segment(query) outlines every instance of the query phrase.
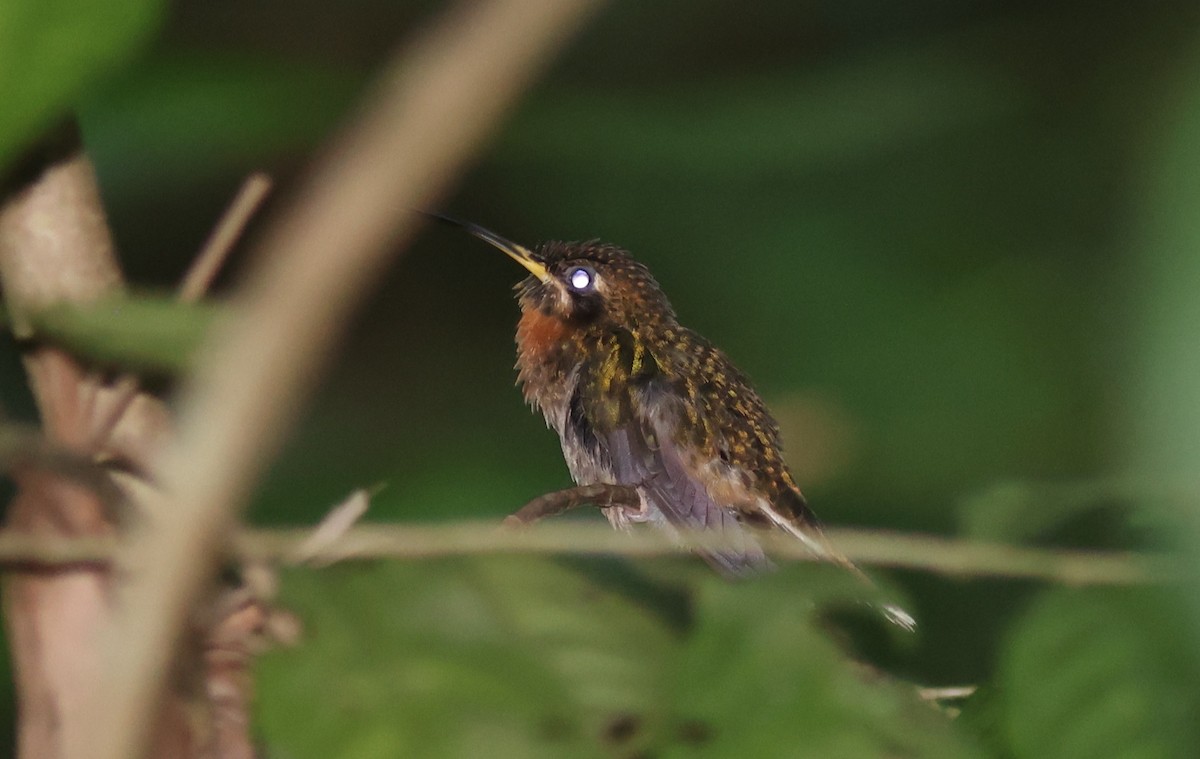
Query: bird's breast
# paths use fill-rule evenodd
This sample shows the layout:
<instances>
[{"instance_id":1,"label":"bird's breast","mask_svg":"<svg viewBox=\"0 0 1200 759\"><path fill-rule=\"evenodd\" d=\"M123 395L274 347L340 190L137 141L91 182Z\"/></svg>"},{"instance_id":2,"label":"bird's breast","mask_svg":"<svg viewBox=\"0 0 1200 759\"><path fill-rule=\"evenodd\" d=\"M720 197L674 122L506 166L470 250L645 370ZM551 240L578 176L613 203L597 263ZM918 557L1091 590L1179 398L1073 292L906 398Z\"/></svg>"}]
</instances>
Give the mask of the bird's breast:
<instances>
[{"instance_id":1,"label":"bird's breast","mask_svg":"<svg viewBox=\"0 0 1200 759\"><path fill-rule=\"evenodd\" d=\"M576 363L572 357L572 328L557 317L545 314L536 308L523 311L516 333L518 378L527 401L538 408L545 415L547 422L561 432L562 419L572 389Z\"/></svg>"},{"instance_id":2,"label":"bird's breast","mask_svg":"<svg viewBox=\"0 0 1200 759\"><path fill-rule=\"evenodd\" d=\"M562 350L564 340L569 328L563 320L555 316L544 314L540 309L532 308L524 311L518 324L516 337L520 362L541 363Z\"/></svg>"}]
</instances>

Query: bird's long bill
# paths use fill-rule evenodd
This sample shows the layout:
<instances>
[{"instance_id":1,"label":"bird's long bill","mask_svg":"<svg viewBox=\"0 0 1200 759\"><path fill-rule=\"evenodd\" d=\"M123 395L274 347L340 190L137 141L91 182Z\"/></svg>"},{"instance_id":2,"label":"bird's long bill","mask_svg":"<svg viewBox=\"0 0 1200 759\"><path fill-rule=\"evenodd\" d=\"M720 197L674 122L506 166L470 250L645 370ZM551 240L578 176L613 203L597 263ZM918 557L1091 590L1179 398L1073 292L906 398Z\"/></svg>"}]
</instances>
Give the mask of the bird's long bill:
<instances>
[{"instance_id":1,"label":"bird's long bill","mask_svg":"<svg viewBox=\"0 0 1200 759\"><path fill-rule=\"evenodd\" d=\"M528 248L512 242L478 225L438 214L426 213L426 216L462 229L500 250L544 282L550 278L545 266L533 258L532 252Z\"/></svg>"}]
</instances>

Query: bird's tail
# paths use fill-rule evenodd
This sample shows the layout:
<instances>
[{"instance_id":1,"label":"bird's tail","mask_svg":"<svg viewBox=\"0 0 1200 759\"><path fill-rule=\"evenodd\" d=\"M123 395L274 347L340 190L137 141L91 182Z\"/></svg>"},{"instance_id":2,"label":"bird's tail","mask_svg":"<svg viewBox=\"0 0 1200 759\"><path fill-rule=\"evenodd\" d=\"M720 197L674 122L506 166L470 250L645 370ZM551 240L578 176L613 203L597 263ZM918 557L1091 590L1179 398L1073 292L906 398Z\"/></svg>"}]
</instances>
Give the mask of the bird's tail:
<instances>
[{"instance_id":1,"label":"bird's tail","mask_svg":"<svg viewBox=\"0 0 1200 759\"><path fill-rule=\"evenodd\" d=\"M789 490L788 495L796 500L795 504L788 503L789 514L784 514L772 504L763 504L763 514L776 526L799 540L819 559L841 566L870 588L877 587L874 581L847 557L835 548L828 539L799 490ZM917 623L911 614L897 605L885 603L871 603L889 622L909 631L915 630Z\"/></svg>"}]
</instances>

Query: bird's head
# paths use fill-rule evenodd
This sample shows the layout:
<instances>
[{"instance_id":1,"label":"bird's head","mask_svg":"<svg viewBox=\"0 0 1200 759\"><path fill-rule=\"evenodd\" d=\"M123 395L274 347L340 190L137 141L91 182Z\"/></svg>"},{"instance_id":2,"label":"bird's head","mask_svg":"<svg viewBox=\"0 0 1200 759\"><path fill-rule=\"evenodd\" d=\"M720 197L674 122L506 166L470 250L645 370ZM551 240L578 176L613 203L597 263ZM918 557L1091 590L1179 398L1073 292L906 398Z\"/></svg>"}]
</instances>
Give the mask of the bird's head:
<instances>
[{"instance_id":1,"label":"bird's head","mask_svg":"<svg viewBox=\"0 0 1200 759\"><path fill-rule=\"evenodd\" d=\"M516 286L522 312L534 309L578 327L631 326L674 320L672 307L648 269L619 247L595 241L579 242L546 241L531 249L515 243L479 226L443 217L435 217L462 228L499 249L527 270L530 275Z\"/></svg>"}]
</instances>

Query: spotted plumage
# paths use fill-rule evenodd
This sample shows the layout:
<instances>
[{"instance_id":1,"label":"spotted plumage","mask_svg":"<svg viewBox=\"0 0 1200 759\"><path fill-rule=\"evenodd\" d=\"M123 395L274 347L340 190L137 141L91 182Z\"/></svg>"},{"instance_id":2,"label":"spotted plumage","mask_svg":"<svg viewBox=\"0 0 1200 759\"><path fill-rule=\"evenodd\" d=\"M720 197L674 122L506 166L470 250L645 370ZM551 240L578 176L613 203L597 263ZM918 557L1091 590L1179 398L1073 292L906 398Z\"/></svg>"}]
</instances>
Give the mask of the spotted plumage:
<instances>
[{"instance_id":1,"label":"spotted plumage","mask_svg":"<svg viewBox=\"0 0 1200 759\"><path fill-rule=\"evenodd\" d=\"M768 563L750 527L777 527L802 541L816 556L861 573L829 544L782 457L778 427L749 381L717 347L678 322L673 308L648 269L623 249L599 242L545 242L530 251L475 225L453 222L505 252L531 273L516 287L521 313L516 335L518 380L526 399L558 434L569 471L577 484L620 484L637 488L639 507L608 507L605 514L617 528L648 521L668 530L719 530L730 548L698 551L711 565L732 576ZM889 617L908 627L912 618L894 607L884 607Z\"/></svg>"},{"instance_id":2,"label":"spotted plumage","mask_svg":"<svg viewBox=\"0 0 1200 759\"><path fill-rule=\"evenodd\" d=\"M568 468L578 484L609 483L637 486L642 502L638 511L612 507L605 513L616 527L647 520L668 528L720 529L734 546L730 550L700 552L718 569L735 575L766 561L747 525L777 525L803 540L813 551L830 560L845 563L828 544L782 458L778 427L745 376L713 344L679 323L670 304L647 268L621 249L596 242L576 243L548 242L529 252L529 258L545 269L544 277L535 273L517 286L522 315L517 332L519 380L526 398L559 434Z\"/></svg>"}]
</instances>

